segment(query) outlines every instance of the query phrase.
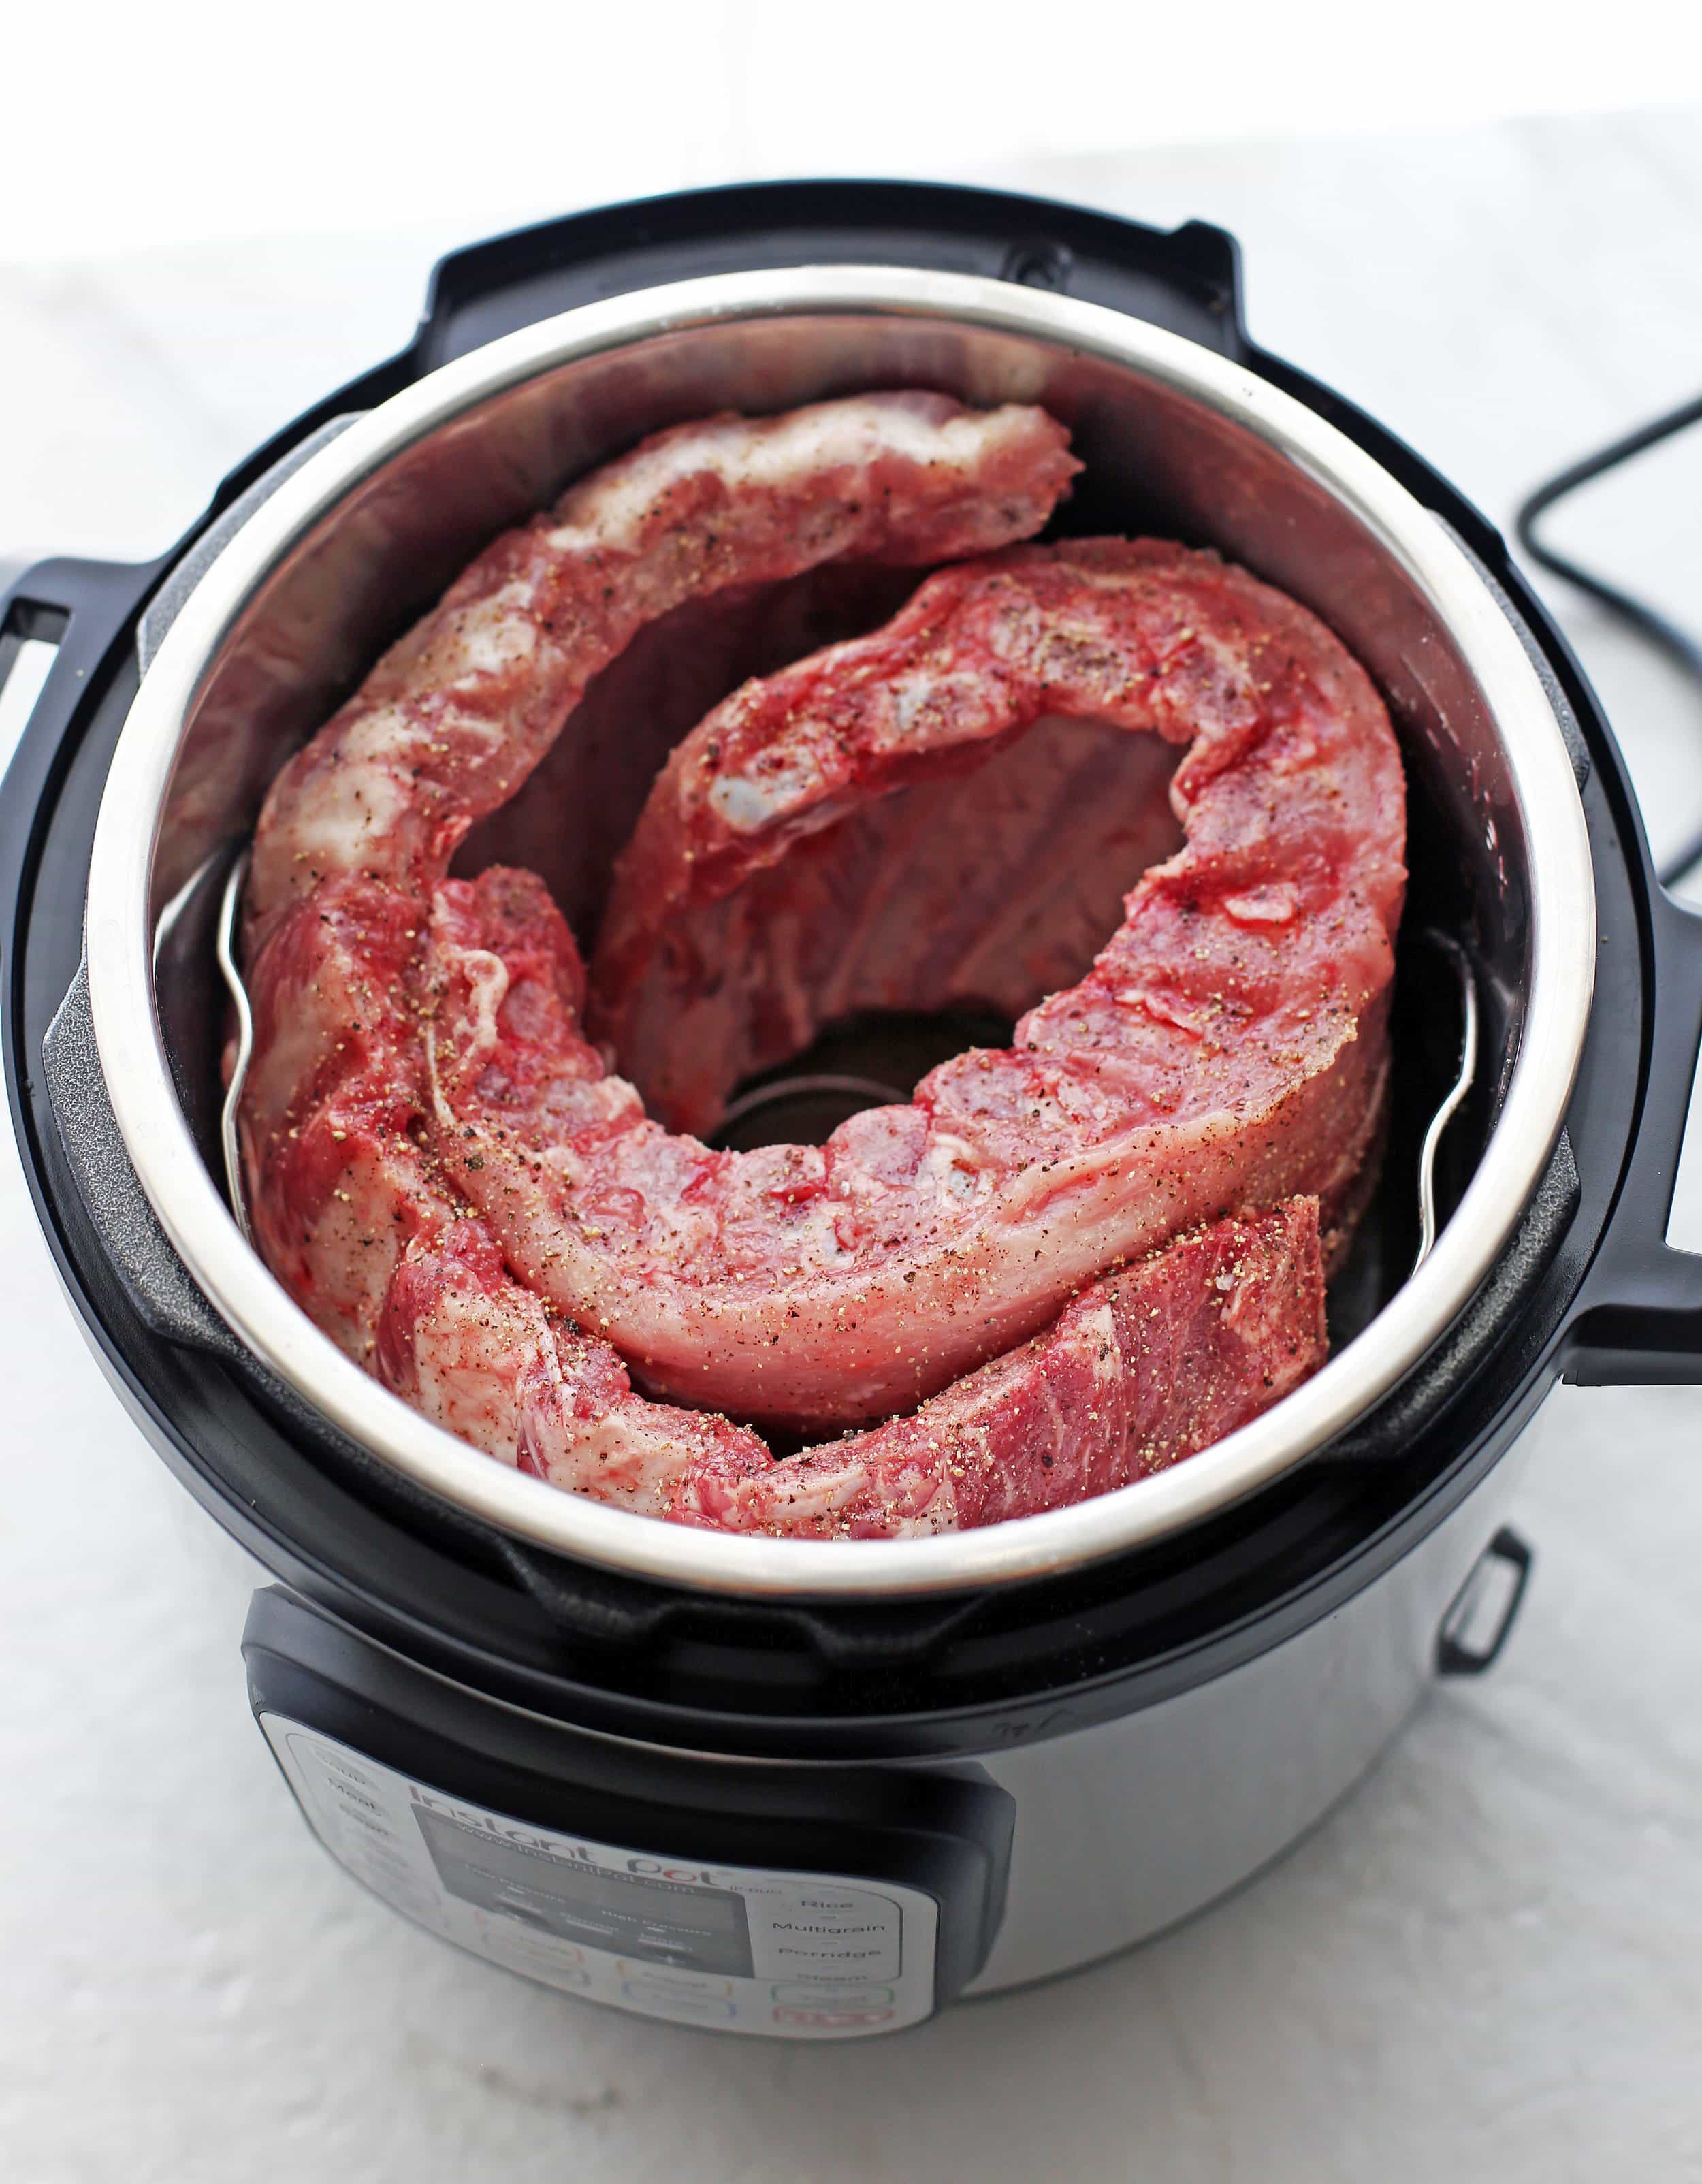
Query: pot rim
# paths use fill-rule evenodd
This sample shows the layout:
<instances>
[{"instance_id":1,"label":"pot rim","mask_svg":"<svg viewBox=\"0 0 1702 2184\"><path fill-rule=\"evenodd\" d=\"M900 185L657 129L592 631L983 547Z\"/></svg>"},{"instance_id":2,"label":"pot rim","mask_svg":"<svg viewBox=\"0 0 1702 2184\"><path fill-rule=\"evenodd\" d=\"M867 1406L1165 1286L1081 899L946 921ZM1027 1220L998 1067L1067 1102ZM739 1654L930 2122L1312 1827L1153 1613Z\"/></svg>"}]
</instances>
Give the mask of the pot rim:
<instances>
[{"instance_id":1,"label":"pot rim","mask_svg":"<svg viewBox=\"0 0 1702 2184\"><path fill-rule=\"evenodd\" d=\"M85 931L91 1011L111 1108L140 1184L192 1278L245 1346L338 1427L416 1484L522 1540L644 1580L732 1595L845 1601L953 1591L1054 1574L1161 1539L1264 1486L1339 1434L1389 1391L1440 1338L1500 1255L1549 1162L1571 1093L1593 995L1595 889L1582 803L1557 720L1521 644L1467 555L1421 504L1336 428L1238 363L1110 309L979 277L872 265L710 276L583 306L496 341L433 371L363 416L290 476L237 531L185 602L142 681L114 752L93 842ZM658 336L727 322L812 315L940 319L1026 337L1123 365L1211 409L1263 440L1334 497L1398 564L1452 633L1496 723L1529 850L1532 969L1515 1065L1485 1156L1431 1254L1365 1330L1273 1409L1179 1466L1081 1504L972 1531L904 1541L787 1541L688 1529L599 1504L500 1464L429 1422L370 1378L311 1323L243 1240L192 1137L173 1084L152 979L151 882L165 797L181 736L221 648L279 563L358 486L405 451L482 402L564 365Z\"/></svg>"}]
</instances>

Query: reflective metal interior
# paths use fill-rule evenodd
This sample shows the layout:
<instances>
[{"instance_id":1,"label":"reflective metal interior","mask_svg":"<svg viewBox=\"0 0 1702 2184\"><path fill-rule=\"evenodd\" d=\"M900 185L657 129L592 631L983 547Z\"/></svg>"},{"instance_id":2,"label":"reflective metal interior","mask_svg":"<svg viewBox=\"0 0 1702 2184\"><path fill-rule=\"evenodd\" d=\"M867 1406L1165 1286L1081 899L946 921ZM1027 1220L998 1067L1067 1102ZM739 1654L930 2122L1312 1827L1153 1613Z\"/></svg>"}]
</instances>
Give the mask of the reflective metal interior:
<instances>
[{"instance_id":1,"label":"reflective metal interior","mask_svg":"<svg viewBox=\"0 0 1702 2184\"><path fill-rule=\"evenodd\" d=\"M1244 370L1158 330L1065 298L970 279L881 268L718 277L587 308L478 351L400 394L304 464L239 532L184 607L145 678L114 760L95 850L87 933L95 1024L116 1115L143 1186L197 1281L246 1341L342 1427L420 1481L520 1535L590 1559L689 1585L810 1595L924 1591L1052 1569L1159 1535L1264 1483L1341 1429L1414 1364L1468 1299L1521 1213L1561 1122L1588 1014L1593 947L1588 847L1561 734L1515 636L1452 537L1345 437ZM765 412L844 391L898 385L938 387L975 404L1038 400L1069 423L1086 469L1060 527L1076 532L1152 532L1214 546L1313 606L1368 666L1397 718L1414 795L1412 925L1437 924L1470 950L1481 1007L1479 1085L1446 1143L1439 1173L1448 1221L1419 1274L1370 1284L1376 1325L1275 1412L1176 1470L1079 1508L939 1540L828 1547L684 1532L556 1493L465 1449L364 1379L290 1304L243 1244L217 1189L216 1053L226 1028L215 989L188 961L210 941L219 873L278 766L483 543L587 469L659 426L726 408ZM594 916L611 857L667 744L714 696L726 660L701 661L650 708L612 707L468 848L523 861L541 815L556 852L550 878L571 916ZM1436 1045L1444 1092L1459 1056L1457 1002L1431 1025L1415 1002L1397 1036ZM169 905L176 912L157 983L149 939Z\"/></svg>"}]
</instances>

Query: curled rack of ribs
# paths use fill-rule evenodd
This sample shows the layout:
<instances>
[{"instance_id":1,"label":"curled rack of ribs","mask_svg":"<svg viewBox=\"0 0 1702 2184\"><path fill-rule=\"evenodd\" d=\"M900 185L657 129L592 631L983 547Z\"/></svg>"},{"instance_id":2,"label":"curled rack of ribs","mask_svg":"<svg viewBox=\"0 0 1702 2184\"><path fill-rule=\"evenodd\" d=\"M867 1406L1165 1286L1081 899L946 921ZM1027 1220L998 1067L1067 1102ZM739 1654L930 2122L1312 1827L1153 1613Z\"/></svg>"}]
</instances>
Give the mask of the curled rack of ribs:
<instances>
[{"instance_id":1,"label":"curled rack of ribs","mask_svg":"<svg viewBox=\"0 0 1702 2184\"><path fill-rule=\"evenodd\" d=\"M489 546L273 783L252 850L243 939L255 1036L239 1115L254 1240L278 1279L324 1331L405 1401L479 1449L569 1490L673 1522L815 1539L908 1536L1020 1517L1104 1492L1188 1457L1268 1408L1324 1359L1324 1288L1372 1179L1388 1075L1387 1010L1405 874L1403 776L1385 709L1364 671L1312 613L1213 554L1145 538L1034 543L1078 470L1062 425L1033 406L973 411L939 394L891 393L683 425L645 442ZM591 804L570 762L584 727L655 740L631 663L685 622L834 585L862 604L862 632L741 682L668 749L636 816ZM857 1012L974 1005L1017 1021L1010 1045L957 1054L897 1103L852 1114L822 1144L720 1149L706 1142L739 1084ZM589 963L544 879L501 864L451 875L555 745L527 803L534 838L583 837L608 883L573 909Z\"/></svg>"}]
</instances>

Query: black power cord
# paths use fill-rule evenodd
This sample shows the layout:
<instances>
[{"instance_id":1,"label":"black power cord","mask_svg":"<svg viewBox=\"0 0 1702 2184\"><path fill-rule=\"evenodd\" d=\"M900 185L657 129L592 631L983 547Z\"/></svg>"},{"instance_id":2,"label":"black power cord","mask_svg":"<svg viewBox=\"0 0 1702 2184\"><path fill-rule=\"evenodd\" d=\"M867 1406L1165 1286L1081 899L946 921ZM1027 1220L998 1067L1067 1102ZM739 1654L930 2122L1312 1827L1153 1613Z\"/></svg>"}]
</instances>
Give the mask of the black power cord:
<instances>
[{"instance_id":1,"label":"black power cord","mask_svg":"<svg viewBox=\"0 0 1702 2184\"><path fill-rule=\"evenodd\" d=\"M1698 396L1573 464L1537 488L1517 510L1515 531L1521 543L1535 561L1598 600L1659 648L1693 682L1702 688L1702 644L1646 604L1546 546L1535 533L1537 518L1575 489L1702 420L1702 396ZM1658 875L1663 885L1671 886L1702 861L1702 829L1662 865Z\"/></svg>"}]
</instances>

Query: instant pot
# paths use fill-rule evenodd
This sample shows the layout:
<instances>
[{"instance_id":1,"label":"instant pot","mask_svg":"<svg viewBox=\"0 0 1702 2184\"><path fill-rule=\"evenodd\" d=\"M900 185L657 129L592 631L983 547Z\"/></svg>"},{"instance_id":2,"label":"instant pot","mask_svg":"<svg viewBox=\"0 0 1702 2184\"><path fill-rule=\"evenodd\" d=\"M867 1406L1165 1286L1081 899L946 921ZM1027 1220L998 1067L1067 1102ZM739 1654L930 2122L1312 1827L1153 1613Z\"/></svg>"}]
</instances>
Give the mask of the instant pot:
<instances>
[{"instance_id":1,"label":"instant pot","mask_svg":"<svg viewBox=\"0 0 1702 2184\"><path fill-rule=\"evenodd\" d=\"M1248 338L1232 239L1197 223L1169 234L1035 199L924 186L827 183L707 192L590 214L501 238L444 260L411 346L299 420L229 478L188 538L148 566L45 562L9 594L0 669L30 638L58 649L7 777L0 825L8 1089L35 1206L97 1359L177 1476L276 1579L255 1595L243 1646L255 1717L312 1829L359 1880L448 1941L562 1991L677 2022L801 2039L875 2034L1130 1945L1210 1902L1288 1847L1364 1771L1437 1677L1481 1673L1505 1640L1531 1563L1504 1513L1554 1381L1702 1380L1702 1264L1664 1241L1702 1023L1702 923L1657 884L1616 744L1579 669L1482 515L1381 426ZM1377 677L1402 738L1411 794L1410 887L1394 1022L1397 1091L1378 1195L1331 1299L1335 1356L1314 1382L1210 1451L1097 1502L961 1536L833 1546L694 1533L562 1495L455 1443L366 1379L298 1312L245 1244L220 1164L220 900L271 774L476 549L580 472L668 422L898 384L1050 406L1087 464L1065 525L1214 544L1320 612ZM604 870L644 772L617 748L589 757L550 818L568 872ZM1461 1098L1465 1000L1476 1022L1476 1064Z\"/></svg>"}]
</instances>

